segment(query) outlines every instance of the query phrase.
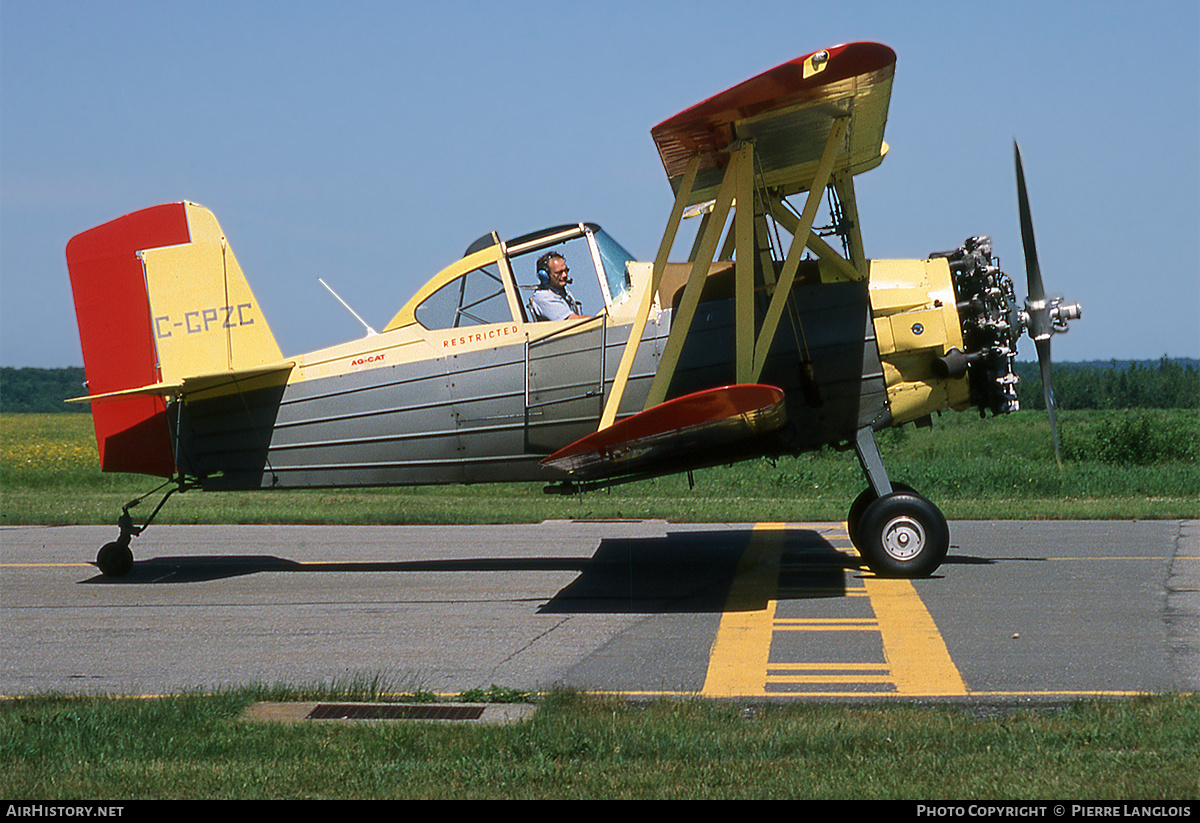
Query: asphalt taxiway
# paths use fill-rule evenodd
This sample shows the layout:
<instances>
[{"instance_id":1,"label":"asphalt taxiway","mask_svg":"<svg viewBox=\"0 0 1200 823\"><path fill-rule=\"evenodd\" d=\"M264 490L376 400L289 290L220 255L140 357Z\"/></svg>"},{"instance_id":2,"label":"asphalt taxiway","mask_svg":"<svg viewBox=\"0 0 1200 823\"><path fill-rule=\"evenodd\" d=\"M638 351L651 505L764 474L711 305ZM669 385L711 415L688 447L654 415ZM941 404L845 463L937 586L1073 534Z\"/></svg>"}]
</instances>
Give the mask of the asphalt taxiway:
<instances>
[{"instance_id":1,"label":"asphalt taxiway","mask_svg":"<svg viewBox=\"0 0 1200 823\"><path fill-rule=\"evenodd\" d=\"M660 521L558 521L532 525L351 527L265 526L155 526L133 542L137 563L125 578L103 578L90 561L115 532L113 527L9 527L0 529L0 694L73 693L154 694L255 684L336 684L378 679L398 689L454 694L491 685L531 690L563 685L596 692L750 698L1052 700L1091 696L1200 690L1200 521L952 522L952 549L935 577L911 581L880 580L861 570L842 523L670 524Z\"/></svg>"}]
</instances>

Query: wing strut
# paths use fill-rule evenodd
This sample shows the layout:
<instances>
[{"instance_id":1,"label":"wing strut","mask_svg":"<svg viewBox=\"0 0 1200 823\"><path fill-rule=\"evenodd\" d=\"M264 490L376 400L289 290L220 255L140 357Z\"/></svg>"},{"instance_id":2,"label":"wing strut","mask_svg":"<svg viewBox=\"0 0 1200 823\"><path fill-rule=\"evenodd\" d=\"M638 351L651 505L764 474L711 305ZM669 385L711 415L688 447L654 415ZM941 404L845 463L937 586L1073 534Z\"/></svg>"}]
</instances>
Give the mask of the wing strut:
<instances>
[{"instance_id":1,"label":"wing strut","mask_svg":"<svg viewBox=\"0 0 1200 823\"><path fill-rule=\"evenodd\" d=\"M736 374L738 384L758 383L806 248L830 265L821 275L824 280L862 280L865 276L851 174L835 174L846 145L849 117L833 119L803 207L798 217L786 208L783 199L764 185L756 163L754 142L746 141L729 148L728 161L711 211L705 215L688 260L692 267L671 323L671 330L646 401L647 409L664 402L695 314L707 275L719 248L721 259L735 259ZM691 197L699 162L699 155L693 157L683 178L654 265L651 281L646 289L600 422L600 430L613 424L652 305L662 279L668 255ZM760 325L755 319L755 259L766 231L765 211L793 236L779 275L763 269L770 301ZM850 236L853 262L848 261L811 230L826 187L834 185L846 204L853 225ZM731 211L734 217L728 236L720 243Z\"/></svg>"},{"instance_id":2,"label":"wing strut","mask_svg":"<svg viewBox=\"0 0 1200 823\"><path fill-rule=\"evenodd\" d=\"M700 156L694 155L688 165L653 267L651 279L641 296L641 302L600 420L599 429L604 429L613 425L632 367L653 303L653 297L658 291L670 252L672 247L699 168Z\"/></svg>"},{"instance_id":3,"label":"wing strut","mask_svg":"<svg viewBox=\"0 0 1200 823\"><path fill-rule=\"evenodd\" d=\"M819 280L825 282L863 281L867 274L852 177L879 165L888 151L883 139L895 65L895 52L877 43L851 43L824 49L782 64L696 105L655 126L651 132L676 198L651 275L600 421L601 430L614 425L646 322L657 301L660 309L673 309L671 329L644 407L651 408L667 400L681 354L715 258L734 262L731 287L724 280L712 282L720 289L732 288L735 330L735 378L738 385L759 383L766 367L767 356L800 273L805 248L820 258ZM699 206L706 210L689 257L688 279L679 293L659 294L669 254L686 211ZM845 217L835 229L846 242L845 258L812 231L821 198L830 187L839 196ZM790 248L773 254L771 232L781 226L793 235ZM804 208L795 213L785 198L807 192Z\"/></svg>"},{"instance_id":4,"label":"wing strut","mask_svg":"<svg viewBox=\"0 0 1200 823\"><path fill-rule=\"evenodd\" d=\"M828 136L799 221L794 230L793 239L757 338L754 344L753 369L746 380L742 378L739 367L739 382L756 383L763 368L787 299L790 295L802 255L812 234L812 228L822 196L831 179L834 163L844 144L848 118L843 117L835 120ZM747 319L743 319L742 306L738 307L738 332L740 344L745 325L753 323L753 307L751 303ZM673 323L672 334L676 330Z\"/></svg>"}]
</instances>

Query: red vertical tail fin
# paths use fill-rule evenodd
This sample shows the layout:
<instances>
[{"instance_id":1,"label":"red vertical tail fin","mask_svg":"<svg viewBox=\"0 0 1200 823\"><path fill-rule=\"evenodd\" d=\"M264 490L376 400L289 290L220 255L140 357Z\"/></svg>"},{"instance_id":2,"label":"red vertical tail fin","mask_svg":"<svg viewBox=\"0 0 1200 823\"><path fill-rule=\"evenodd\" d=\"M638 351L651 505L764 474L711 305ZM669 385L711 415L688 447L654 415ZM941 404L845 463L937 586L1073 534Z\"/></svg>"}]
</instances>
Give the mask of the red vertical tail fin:
<instances>
[{"instance_id":1,"label":"red vertical tail fin","mask_svg":"<svg viewBox=\"0 0 1200 823\"><path fill-rule=\"evenodd\" d=\"M144 273L138 251L190 242L185 203L173 203L140 210L75 236L68 244L66 254L76 309L89 396L152 385L161 380ZM91 405L102 471L140 473L168 477L174 473L175 466L165 401L149 394L105 399Z\"/></svg>"}]
</instances>

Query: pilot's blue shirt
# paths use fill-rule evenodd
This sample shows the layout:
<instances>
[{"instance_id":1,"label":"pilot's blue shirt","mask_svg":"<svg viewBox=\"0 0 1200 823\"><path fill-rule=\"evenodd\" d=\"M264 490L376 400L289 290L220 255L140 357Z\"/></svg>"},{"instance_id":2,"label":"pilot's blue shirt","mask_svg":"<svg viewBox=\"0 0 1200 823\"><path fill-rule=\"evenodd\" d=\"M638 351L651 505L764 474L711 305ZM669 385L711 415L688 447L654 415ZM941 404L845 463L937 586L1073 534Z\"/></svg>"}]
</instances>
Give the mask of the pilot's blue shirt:
<instances>
[{"instance_id":1,"label":"pilot's blue shirt","mask_svg":"<svg viewBox=\"0 0 1200 823\"><path fill-rule=\"evenodd\" d=\"M547 286L536 289L530 301L536 320L551 321L566 319L572 314L581 313L579 304L567 290L561 292Z\"/></svg>"}]
</instances>

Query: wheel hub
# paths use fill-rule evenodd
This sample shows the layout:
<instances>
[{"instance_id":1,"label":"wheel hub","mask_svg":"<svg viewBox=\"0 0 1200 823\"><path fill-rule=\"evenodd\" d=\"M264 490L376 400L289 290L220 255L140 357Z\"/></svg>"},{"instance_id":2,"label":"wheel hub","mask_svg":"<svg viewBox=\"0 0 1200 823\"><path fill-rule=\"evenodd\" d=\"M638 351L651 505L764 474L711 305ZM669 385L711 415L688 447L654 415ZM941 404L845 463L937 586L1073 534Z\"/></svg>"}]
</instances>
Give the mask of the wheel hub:
<instances>
[{"instance_id":1,"label":"wheel hub","mask_svg":"<svg viewBox=\"0 0 1200 823\"><path fill-rule=\"evenodd\" d=\"M889 556L899 561L907 561L919 555L925 546L926 540L925 530L917 520L908 516L901 516L888 521L882 536L882 546Z\"/></svg>"}]
</instances>

